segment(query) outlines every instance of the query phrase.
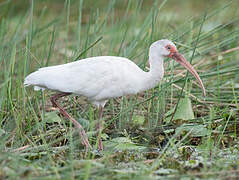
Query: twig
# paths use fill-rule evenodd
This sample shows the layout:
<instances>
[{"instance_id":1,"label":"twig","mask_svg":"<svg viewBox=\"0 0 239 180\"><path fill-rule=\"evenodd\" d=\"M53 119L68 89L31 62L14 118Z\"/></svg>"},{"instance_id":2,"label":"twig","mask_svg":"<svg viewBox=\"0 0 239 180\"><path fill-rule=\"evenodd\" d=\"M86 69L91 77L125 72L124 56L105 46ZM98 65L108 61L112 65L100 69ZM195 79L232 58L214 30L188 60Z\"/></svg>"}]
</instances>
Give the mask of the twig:
<instances>
[{"instance_id":1,"label":"twig","mask_svg":"<svg viewBox=\"0 0 239 180\"><path fill-rule=\"evenodd\" d=\"M191 97L197 101L202 104L206 104L204 105L209 104L215 104L215 102L211 101L204 101L193 95L194 94L189 93L184 89L182 90L185 92L187 92L190 97ZM225 103L216 104L219 106L226 106L237 107L237 105L235 104ZM180 90L181 90L183 89L179 86L173 83L172 85L176 88Z\"/></svg>"},{"instance_id":2,"label":"twig","mask_svg":"<svg viewBox=\"0 0 239 180\"><path fill-rule=\"evenodd\" d=\"M226 50L218 54L215 54L210 57L214 58L220 55L224 55L231 52L238 50L239 50L239 46L237 46L237 47Z\"/></svg>"},{"instance_id":3,"label":"twig","mask_svg":"<svg viewBox=\"0 0 239 180\"><path fill-rule=\"evenodd\" d=\"M17 152L25 150L31 146L29 145L25 145L25 146L15 149L11 150L11 152Z\"/></svg>"},{"instance_id":4,"label":"twig","mask_svg":"<svg viewBox=\"0 0 239 180\"><path fill-rule=\"evenodd\" d=\"M189 95L191 97L200 103L205 104L206 104L206 101L204 101L200 99L192 94L188 92L184 89L182 90ZM181 90L183 89L179 86L173 83L172 85L178 89Z\"/></svg>"}]
</instances>

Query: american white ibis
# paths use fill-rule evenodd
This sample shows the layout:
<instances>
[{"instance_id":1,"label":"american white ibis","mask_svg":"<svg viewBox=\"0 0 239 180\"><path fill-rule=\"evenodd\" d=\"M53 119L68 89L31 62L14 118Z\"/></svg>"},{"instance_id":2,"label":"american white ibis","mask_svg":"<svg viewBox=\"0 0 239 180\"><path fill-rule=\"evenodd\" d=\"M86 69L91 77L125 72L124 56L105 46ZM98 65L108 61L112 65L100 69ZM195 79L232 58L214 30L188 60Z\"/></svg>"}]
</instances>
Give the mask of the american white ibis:
<instances>
[{"instance_id":1,"label":"american white ibis","mask_svg":"<svg viewBox=\"0 0 239 180\"><path fill-rule=\"evenodd\" d=\"M164 73L164 65L163 67L164 58L168 57L173 59L182 65L195 76L199 83L204 95L206 94L204 86L198 74L194 69L177 50L176 46L170 41L165 39L154 42L150 47L149 52L149 57L150 69L148 73L140 69L135 63L128 59L123 57L107 56L92 57L65 64L42 68L32 73L25 78L24 86L34 85L34 90L47 89L61 92L51 97L52 106L59 108L60 112L67 118L71 120L74 125L78 128L81 136L83 145L87 148L91 148L84 130L80 124L73 118L61 107L57 104L56 100L61 97L71 94L88 97L91 102L99 108L99 117L97 127L98 136L101 131L101 124L103 112L103 109L108 99L141 92L156 86L163 77ZM102 143L99 136L98 147L99 151L103 149Z\"/></svg>"}]
</instances>

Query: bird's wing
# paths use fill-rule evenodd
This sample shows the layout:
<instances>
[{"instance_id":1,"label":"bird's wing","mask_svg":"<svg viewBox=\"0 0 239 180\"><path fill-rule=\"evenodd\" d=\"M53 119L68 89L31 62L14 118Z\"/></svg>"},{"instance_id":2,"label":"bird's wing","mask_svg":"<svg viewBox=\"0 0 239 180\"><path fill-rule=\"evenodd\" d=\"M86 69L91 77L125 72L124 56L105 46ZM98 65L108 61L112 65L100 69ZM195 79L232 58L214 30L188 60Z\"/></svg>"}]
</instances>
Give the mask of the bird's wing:
<instances>
[{"instance_id":1,"label":"bird's wing","mask_svg":"<svg viewBox=\"0 0 239 180\"><path fill-rule=\"evenodd\" d=\"M101 93L103 90L109 86L111 86L111 90L115 86L119 86L119 82L123 80L121 71L124 71L123 65L130 63L126 58L122 58L107 56L102 56L100 57L95 57L77 61L71 63L60 65L42 68L26 77L24 84L27 85L34 85L38 87L64 92L71 92L76 94L83 95L89 97L94 97Z\"/></svg>"}]
</instances>

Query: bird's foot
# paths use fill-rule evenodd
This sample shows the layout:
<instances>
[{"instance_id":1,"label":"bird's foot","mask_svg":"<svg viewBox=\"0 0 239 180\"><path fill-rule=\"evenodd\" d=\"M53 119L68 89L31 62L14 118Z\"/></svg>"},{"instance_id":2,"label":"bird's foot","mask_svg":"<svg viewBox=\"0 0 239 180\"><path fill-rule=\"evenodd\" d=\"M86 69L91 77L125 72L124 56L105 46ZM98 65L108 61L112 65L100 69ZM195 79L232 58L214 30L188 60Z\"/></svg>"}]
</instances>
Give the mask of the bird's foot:
<instances>
[{"instance_id":1,"label":"bird's foot","mask_svg":"<svg viewBox=\"0 0 239 180\"><path fill-rule=\"evenodd\" d=\"M66 110L60 106L58 105L57 101L59 98L72 94L70 93L58 93L51 97L51 101L53 106L59 109L61 114L66 118L72 121L72 125L73 123L75 127L79 130L79 134L82 140L82 143L85 147L86 152L90 149L92 149L91 145L89 143L88 138L86 134L84 129L81 124L68 114Z\"/></svg>"}]
</instances>

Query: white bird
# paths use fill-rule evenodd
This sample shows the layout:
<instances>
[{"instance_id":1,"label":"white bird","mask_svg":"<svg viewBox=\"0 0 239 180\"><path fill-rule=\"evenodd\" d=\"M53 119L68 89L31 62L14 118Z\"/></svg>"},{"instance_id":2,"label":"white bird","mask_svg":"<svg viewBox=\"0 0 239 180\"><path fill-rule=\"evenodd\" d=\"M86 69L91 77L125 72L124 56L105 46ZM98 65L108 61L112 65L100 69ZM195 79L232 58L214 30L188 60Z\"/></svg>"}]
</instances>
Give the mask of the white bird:
<instances>
[{"instance_id":1,"label":"white bird","mask_svg":"<svg viewBox=\"0 0 239 180\"><path fill-rule=\"evenodd\" d=\"M149 49L149 58L150 70L146 72L142 70L132 61L124 57L104 56L92 57L65 64L41 68L35 72L32 73L25 78L24 85L26 86L33 85L35 90L48 89L60 92L52 97L51 101L54 107L58 107L63 115L67 118L71 119L74 125L80 130L80 134L82 138L83 144L87 148L91 147L88 141L88 139L81 125L56 103L56 100L61 97L71 94L88 97L89 101L91 102L99 108L99 117L97 127L98 136L101 132L101 121L103 113L103 109L108 99L141 92L147 90L156 86L163 77L164 73L164 69L163 62L166 57L172 58L190 71L198 81L204 95L206 94L204 86L199 76L192 66L185 59L182 55L178 53L177 49L173 42L165 39L154 42ZM98 139L98 149L101 150L103 149L102 143L100 137Z\"/></svg>"}]
</instances>

